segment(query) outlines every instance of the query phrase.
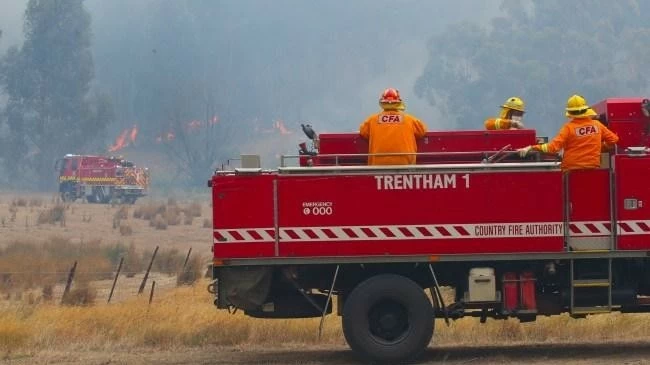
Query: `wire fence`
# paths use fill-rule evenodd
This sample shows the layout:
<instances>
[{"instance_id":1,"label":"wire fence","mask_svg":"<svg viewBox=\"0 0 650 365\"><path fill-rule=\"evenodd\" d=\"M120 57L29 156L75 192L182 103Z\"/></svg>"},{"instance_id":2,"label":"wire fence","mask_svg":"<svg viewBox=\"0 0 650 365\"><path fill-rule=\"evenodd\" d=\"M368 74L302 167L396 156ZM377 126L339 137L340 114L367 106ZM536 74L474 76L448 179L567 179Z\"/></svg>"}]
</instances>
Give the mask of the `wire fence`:
<instances>
[{"instance_id":1,"label":"wire fence","mask_svg":"<svg viewBox=\"0 0 650 365\"><path fill-rule=\"evenodd\" d=\"M211 295L207 290L207 285L210 280L207 272L199 273L191 271L160 271L120 272L118 276L116 271L109 272L103 271L52 271L34 272L20 271L0 272L0 306L4 305L25 303L30 304L46 303L84 305L99 303L113 303L122 302L138 296L151 297L150 301L162 295L170 295L174 288L189 286L201 287L201 290L191 290L188 295L208 301ZM187 297L188 292L182 294Z\"/></svg>"}]
</instances>

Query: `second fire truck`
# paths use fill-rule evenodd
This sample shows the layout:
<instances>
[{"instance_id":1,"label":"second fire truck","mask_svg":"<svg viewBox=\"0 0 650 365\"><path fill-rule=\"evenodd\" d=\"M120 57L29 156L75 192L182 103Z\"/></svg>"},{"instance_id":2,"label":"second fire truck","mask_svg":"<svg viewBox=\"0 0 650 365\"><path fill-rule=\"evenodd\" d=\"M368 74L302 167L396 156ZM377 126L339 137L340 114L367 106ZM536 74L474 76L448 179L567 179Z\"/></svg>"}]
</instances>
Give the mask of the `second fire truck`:
<instances>
[{"instance_id":1,"label":"second fire truck","mask_svg":"<svg viewBox=\"0 0 650 365\"><path fill-rule=\"evenodd\" d=\"M137 199L146 195L149 184L149 169L136 167L134 163L121 157L68 154L56 162L55 168L59 175L59 192L63 201L74 201L78 199L85 199L91 203L108 203L112 201L128 204L133 204Z\"/></svg>"}]
</instances>

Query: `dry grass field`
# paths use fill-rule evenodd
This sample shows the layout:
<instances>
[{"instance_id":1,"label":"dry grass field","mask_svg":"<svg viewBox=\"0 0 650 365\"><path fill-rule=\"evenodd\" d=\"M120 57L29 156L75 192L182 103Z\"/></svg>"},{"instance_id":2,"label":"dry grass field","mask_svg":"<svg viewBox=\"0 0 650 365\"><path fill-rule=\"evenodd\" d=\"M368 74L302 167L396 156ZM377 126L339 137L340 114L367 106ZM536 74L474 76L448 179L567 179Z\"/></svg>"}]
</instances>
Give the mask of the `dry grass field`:
<instances>
[{"instance_id":1,"label":"dry grass field","mask_svg":"<svg viewBox=\"0 0 650 365\"><path fill-rule=\"evenodd\" d=\"M209 195L189 201L179 201L176 205L193 211L194 215L191 220L180 212L171 212L165 229L159 229L163 225L151 226L149 219L134 218L134 212L137 217L140 211L151 215L151 210L161 206L168 206L169 200L173 203L175 199L156 200L146 197L137 201L135 205L122 207L103 204L89 204L80 200L65 207L65 224L60 221L39 223L39 215L56 207L57 198L51 194L36 195L0 194L0 245L27 240L32 241L45 239L56 236L77 243L100 239L103 245L119 243L128 244L132 243L141 250L153 250L157 244L164 248L176 248L181 251L186 251L191 246L196 253L209 254L212 237L210 229L203 227L206 220L210 221L212 215L209 205ZM125 228L115 227L116 215L121 208L125 213L127 219L119 219L120 226ZM154 221L159 222L163 215L155 214Z\"/></svg>"},{"instance_id":2,"label":"dry grass field","mask_svg":"<svg viewBox=\"0 0 650 365\"><path fill-rule=\"evenodd\" d=\"M178 359L168 363L209 363L215 351L223 354L224 363L273 362L274 356L282 363L302 363L313 357L322 358L324 363L349 362L348 355L327 357L328 351L347 353L339 317L328 316L321 340L317 336L319 319L299 320L265 320L248 318L241 313L230 314L216 309L206 288L209 280L202 278L190 286L178 286L175 274L189 247L197 258L202 257L195 270L202 272L210 255L211 231L203 221L211 219L208 198L182 201L144 199L135 205L126 207L83 203L64 205L51 196L0 194L0 359L12 363L165 363L165 359ZM646 315L612 314L577 320L566 316L539 318L537 322L522 324L516 320L498 321L490 320L484 325L471 318L456 321L448 328L442 320L437 320L433 346L449 349L482 346L537 346L545 344L600 343L650 341L650 317ZM72 305L60 305L66 274L75 259L79 265L74 287L91 293L92 298ZM146 289L142 295L137 294L144 268L157 244L161 249ZM125 270L133 275L121 275L112 302L106 303L118 257L126 257ZM245 349L252 349L261 359L235 355ZM149 291L152 281L157 281L153 301L149 305ZM297 349L317 351L292 358ZM566 363L580 363L580 349L574 359ZM431 360L449 362L434 355ZM525 356L515 355L519 361L526 361ZM464 357L465 361L474 361L472 357Z\"/></svg>"}]
</instances>

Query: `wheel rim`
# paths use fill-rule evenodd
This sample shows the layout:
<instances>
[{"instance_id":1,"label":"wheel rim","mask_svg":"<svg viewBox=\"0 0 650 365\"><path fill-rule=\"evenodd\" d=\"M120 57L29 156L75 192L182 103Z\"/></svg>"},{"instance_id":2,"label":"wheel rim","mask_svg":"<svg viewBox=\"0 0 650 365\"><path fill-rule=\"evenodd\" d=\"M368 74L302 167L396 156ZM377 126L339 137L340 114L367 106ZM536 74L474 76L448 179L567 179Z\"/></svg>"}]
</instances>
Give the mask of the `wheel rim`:
<instances>
[{"instance_id":1,"label":"wheel rim","mask_svg":"<svg viewBox=\"0 0 650 365\"><path fill-rule=\"evenodd\" d=\"M409 321L408 311L406 307L400 303L396 301L388 299L383 299L372 305L368 313L368 322L370 332L377 341L384 343L395 343L401 341L407 334L410 326Z\"/></svg>"}]
</instances>

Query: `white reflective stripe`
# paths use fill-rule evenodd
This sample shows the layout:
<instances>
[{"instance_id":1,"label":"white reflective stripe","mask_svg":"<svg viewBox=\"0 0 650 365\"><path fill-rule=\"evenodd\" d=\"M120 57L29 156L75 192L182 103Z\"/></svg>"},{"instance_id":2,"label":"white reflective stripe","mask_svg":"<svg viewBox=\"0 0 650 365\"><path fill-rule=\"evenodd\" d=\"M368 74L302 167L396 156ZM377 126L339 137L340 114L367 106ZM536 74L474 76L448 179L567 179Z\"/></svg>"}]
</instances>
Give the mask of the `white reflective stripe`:
<instances>
[{"instance_id":1,"label":"white reflective stripe","mask_svg":"<svg viewBox=\"0 0 650 365\"><path fill-rule=\"evenodd\" d=\"M403 234L399 228L400 227L394 226L390 227L388 227L389 231L394 235L394 238L398 238L398 239L407 237L407 236ZM392 236L391 238L393 238Z\"/></svg>"},{"instance_id":2,"label":"white reflective stripe","mask_svg":"<svg viewBox=\"0 0 650 365\"><path fill-rule=\"evenodd\" d=\"M244 241L255 241L255 239L247 232L250 230L243 229L241 230L237 230L238 233L243 237Z\"/></svg>"},{"instance_id":3,"label":"white reflective stripe","mask_svg":"<svg viewBox=\"0 0 650 365\"><path fill-rule=\"evenodd\" d=\"M637 233L642 233L644 232L642 228L635 222L636 223L628 224L633 231L633 232L639 234Z\"/></svg>"},{"instance_id":4,"label":"white reflective stripe","mask_svg":"<svg viewBox=\"0 0 650 365\"><path fill-rule=\"evenodd\" d=\"M585 223L579 223L575 222L577 223L571 223L570 225L576 228L580 232L573 232L573 230L570 230L570 235L573 236L580 236L597 235L597 233L594 233L589 230Z\"/></svg>"},{"instance_id":5,"label":"white reflective stripe","mask_svg":"<svg viewBox=\"0 0 650 365\"><path fill-rule=\"evenodd\" d=\"M561 222L524 222L520 223L451 224L431 225L417 225L355 226L303 227L284 227L280 229L280 240L285 242L306 241L338 241L361 240L405 240L470 238L479 239L511 238L562 237ZM274 238L272 232L274 228L263 228L217 229L213 232L231 242L273 242ZM603 221L595 222L571 222L569 229L570 237L605 236L610 235L611 231L606 226L611 222ZM644 230L643 223L650 228L650 220L641 220L639 221L619 221L617 234L621 236L630 235L650 235L650 231ZM517 232L510 231L511 226L536 226L553 226L551 230L546 229L535 233ZM625 224L630 228L626 231L622 229L621 224ZM236 232L242 238L237 240L232 232ZM325 229L336 237L331 238L327 235ZM596 228L596 233L589 229L589 225ZM252 232L256 233L262 239L256 239ZM294 239L289 235L289 231L294 232ZM424 229L428 234L423 233L418 227ZM308 231L313 232L314 238L309 235ZM485 229L490 233L481 233ZM214 238L215 243L222 242ZM366 234L367 230L373 234ZM384 233L386 231L392 234Z\"/></svg>"},{"instance_id":6,"label":"white reflective stripe","mask_svg":"<svg viewBox=\"0 0 650 365\"><path fill-rule=\"evenodd\" d=\"M351 230L356 234L357 238L365 238L367 235L363 232L361 228L357 227L350 227Z\"/></svg>"},{"instance_id":7,"label":"white reflective stripe","mask_svg":"<svg viewBox=\"0 0 650 365\"><path fill-rule=\"evenodd\" d=\"M377 238L387 238L385 234L379 229L381 228L375 227L369 227L372 232L374 233ZM366 237L368 237L367 235Z\"/></svg>"},{"instance_id":8,"label":"white reflective stripe","mask_svg":"<svg viewBox=\"0 0 650 365\"><path fill-rule=\"evenodd\" d=\"M460 231L453 227L459 225L443 225L445 226L441 226L445 229L451 234L451 237L459 237L463 236ZM472 235L471 231L468 232L470 232L470 236Z\"/></svg>"},{"instance_id":9,"label":"white reflective stripe","mask_svg":"<svg viewBox=\"0 0 650 365\"><path fill-rule=\"evenodd\" d=\"M259 241L265 241L269 240L274 241L274 235L270 233L267 232L268 229L254 229L262 238L263 239ZM273 230L273 228L270 229Z\"/></svg>"},{"instance_id":10,"label":"white reflective stripe","mask_svg":"<svg viewBox=\"0 0 650 365\"><path fill-rule=\"evenodd\" d=\"M304 240L308 240L311 239L309 235L306 232L306 230L301 229L298 229L294 230L300 239Z\"/></svg>"},{"instance_id":11,"label":"white reflective stripe","mask_svg":"<svg viewBox=\"0 0 650 365\"><path fill-rule=\"evenodd\" d=\"M607 227L604 222L595 222L594 225L599 231L600 232L608 234L612 233L611 232L611 230L607 228Z\"/></svg>"},{"instance_id":12,"label":"white reflective stripe","mask_svg":"<svg viewBox=\"0 0 650 365\"><path fill-rule=\"evenodd\" d=\"M418 230L417 227L413 226L411 227L405 227L405 229L409 232L410 232L413 237L418 238L425 237L425 235Z\"/></svg>"},{"instance_id":13,"label":"white reflective stripe","mask_svg":"<svg viewBox=\"0 0 650 365\"><path fill-rule=\"evenodd\" d=\"M353 238L343 231L343 228L348 228L346 227L333 227L329 229L334 233L334 234L336 237L341 238Z\"/></svg>"},{"instance_id":14,"label":"white reflective stripe","mask_svg":"<svg viewBox=\"0 0 650 365\"><path fill-rule=\"evenodd\" d=\"M319 239L327 239L329 238L325 232L322 229L318 228L314 228L312 229L316 235Z\"/></svg>"}]
</instances>

